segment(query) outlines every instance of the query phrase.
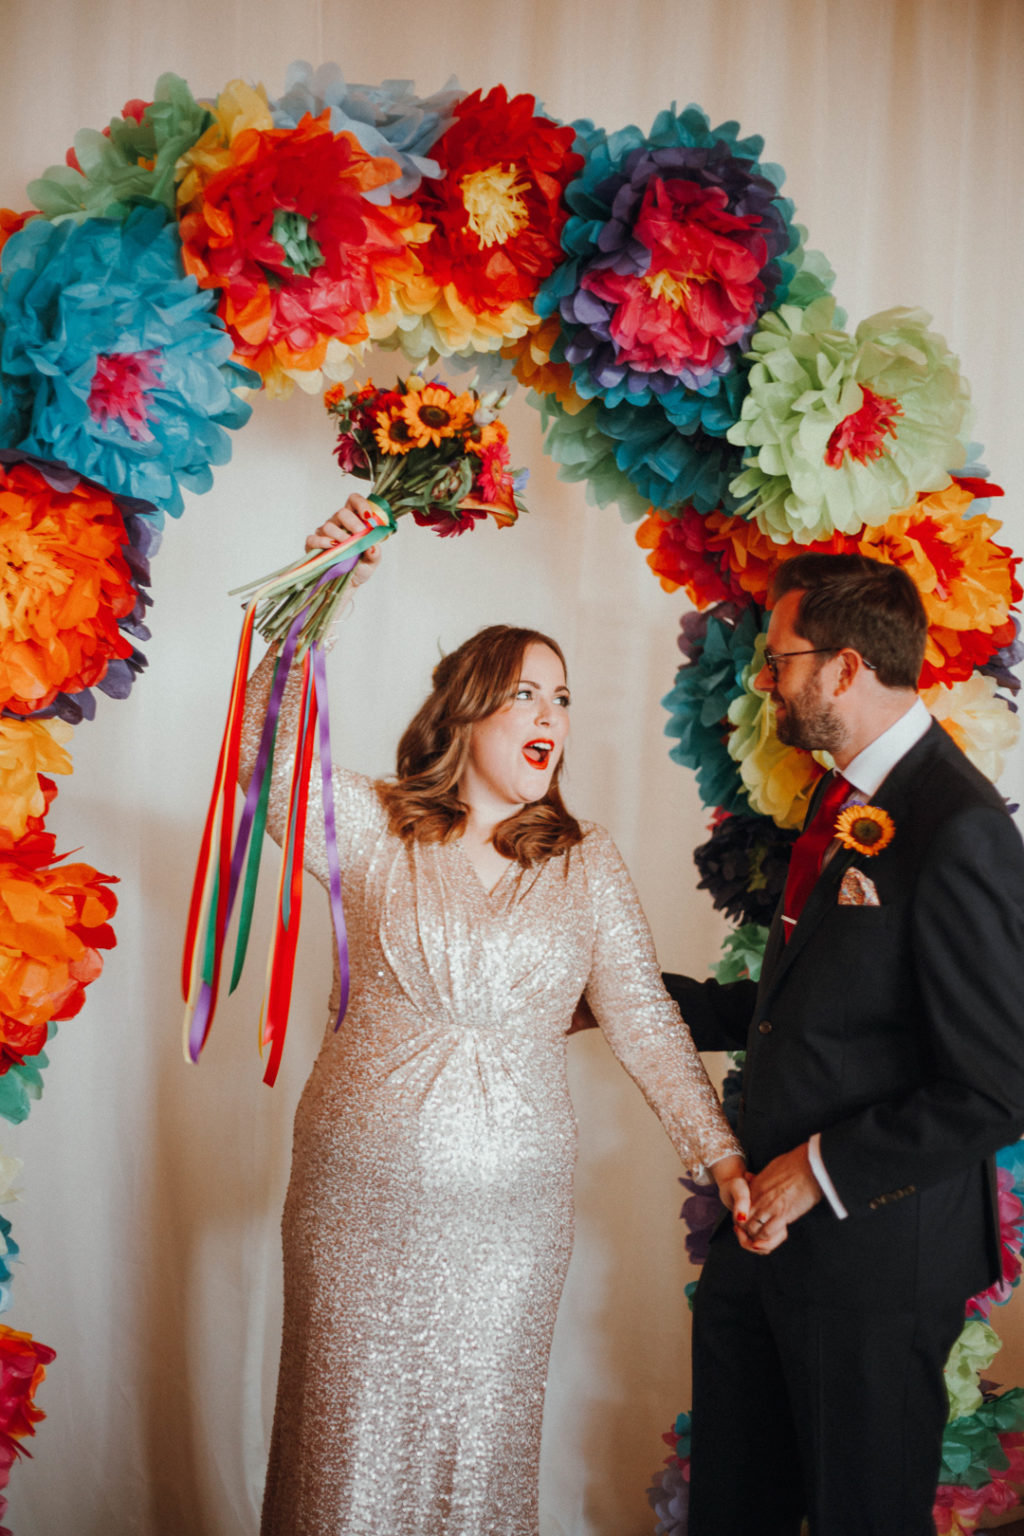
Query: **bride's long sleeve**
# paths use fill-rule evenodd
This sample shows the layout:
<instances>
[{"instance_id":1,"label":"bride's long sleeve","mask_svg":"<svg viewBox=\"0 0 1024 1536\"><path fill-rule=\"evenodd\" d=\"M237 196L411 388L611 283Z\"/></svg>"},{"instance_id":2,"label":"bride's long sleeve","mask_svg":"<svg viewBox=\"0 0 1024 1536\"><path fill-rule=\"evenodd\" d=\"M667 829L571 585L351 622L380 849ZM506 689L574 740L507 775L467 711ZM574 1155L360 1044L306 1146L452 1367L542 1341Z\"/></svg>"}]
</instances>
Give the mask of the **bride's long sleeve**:
<instances>
[{"instance_id":1,"label":"bride's long sleeve","mask_svg":"<svg viewBox=\"0 0 1024 1536\"><path fill-rule=\"evenodd\" d=\"M658 1116L687 1168L695 1175L722 1157L741 1152L677 1006L665 990L651 934L632 880L612 840L602 828L594 828L583 843L595 920L592 965L585 996L611 1047Z\"/></svg>"}]
</instances>

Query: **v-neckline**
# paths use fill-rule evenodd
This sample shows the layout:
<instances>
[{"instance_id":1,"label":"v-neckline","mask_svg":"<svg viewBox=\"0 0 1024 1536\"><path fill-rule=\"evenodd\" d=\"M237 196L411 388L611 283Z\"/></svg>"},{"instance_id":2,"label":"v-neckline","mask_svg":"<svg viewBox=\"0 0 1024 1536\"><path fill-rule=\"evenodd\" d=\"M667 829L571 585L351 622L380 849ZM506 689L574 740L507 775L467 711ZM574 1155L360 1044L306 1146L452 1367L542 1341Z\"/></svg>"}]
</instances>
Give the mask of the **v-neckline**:
<instances>
[{"instance_id":1,"label":"v-neckline","mask_svg":"<svg viewBox=\"0 0 1024 1536\"><path fill-rule=\"evenodd\" d=\"M490 888L487 887L479 872L462 845L462 838L453 839L453 846L459 859L472 879L475 886L488 901L492 900L499 891L505 881L509 871L517 861L509 859L498 878Z\"/></svg>"}]
</instances>

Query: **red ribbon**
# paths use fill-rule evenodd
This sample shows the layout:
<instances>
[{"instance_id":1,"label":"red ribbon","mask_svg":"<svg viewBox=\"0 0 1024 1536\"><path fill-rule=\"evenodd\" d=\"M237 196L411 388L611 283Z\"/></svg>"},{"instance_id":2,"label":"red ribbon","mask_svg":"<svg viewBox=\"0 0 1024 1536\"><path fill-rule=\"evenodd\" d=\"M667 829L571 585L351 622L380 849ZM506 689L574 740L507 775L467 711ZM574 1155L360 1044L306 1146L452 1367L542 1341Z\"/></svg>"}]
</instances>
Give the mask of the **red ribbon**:
<instances>
[{"instance_id":1,"label":"red ribbon","mask_svg":"<svg viewBox=\"0 0 1024 1536\"><path fill-rule=\"evenodd\" d=\"M287 1027L301 915L303 880L303 854L312 762L316 732L317 698L313 682L310 652L303 660L304 721L296 742L289 805L288 831L283 852L274 935L270 955L267 993L260 1029L260 1048L270 1045L270 1053L263 1081L273 1086L279 1068Z\"/></svg>"}]
</instances>

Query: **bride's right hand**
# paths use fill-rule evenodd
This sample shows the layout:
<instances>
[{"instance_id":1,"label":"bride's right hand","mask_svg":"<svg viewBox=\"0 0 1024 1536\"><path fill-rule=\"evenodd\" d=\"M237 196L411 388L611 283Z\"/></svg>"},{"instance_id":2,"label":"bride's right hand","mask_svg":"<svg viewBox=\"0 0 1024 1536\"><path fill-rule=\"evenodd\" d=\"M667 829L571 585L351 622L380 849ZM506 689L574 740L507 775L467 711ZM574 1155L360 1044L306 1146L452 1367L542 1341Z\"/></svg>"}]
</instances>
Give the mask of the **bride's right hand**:
<instances>
[{"instance_id":1,"label":"bride's right hand","mask_svg":"<svg viewBox=\"0 0 1024 1536\"><path fill-rule=\"evenodd\" d=\"M305 547L307 554L328 549L354 534L359 535L378 521L377 509L367 498L357 493L352 493L343 506L306 538ZM381 545L377 544L363 551L350 579L353 586L368 580L381 557Z\"/></svg>"}]
</instances>

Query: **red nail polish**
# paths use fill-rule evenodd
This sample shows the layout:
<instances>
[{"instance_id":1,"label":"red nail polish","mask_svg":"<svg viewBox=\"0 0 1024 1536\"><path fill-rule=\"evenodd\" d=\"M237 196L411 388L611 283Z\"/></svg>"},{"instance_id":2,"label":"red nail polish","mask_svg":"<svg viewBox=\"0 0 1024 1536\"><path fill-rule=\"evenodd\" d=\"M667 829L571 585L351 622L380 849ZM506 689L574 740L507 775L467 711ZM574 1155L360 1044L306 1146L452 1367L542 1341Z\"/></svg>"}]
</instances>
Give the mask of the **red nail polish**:
<instances>
[{"instance_id":1,"label":"red nail polish","mask_svg":"<svg viewBox=\"0 0 1024 1536\"><path fill-rule=\"evenodd\" d=\"M746 1214L742 1212L736 1214L735 1220L739 1223L743 1223L746 1222L747 1218Z\"/></svg>"}]
</instances>

